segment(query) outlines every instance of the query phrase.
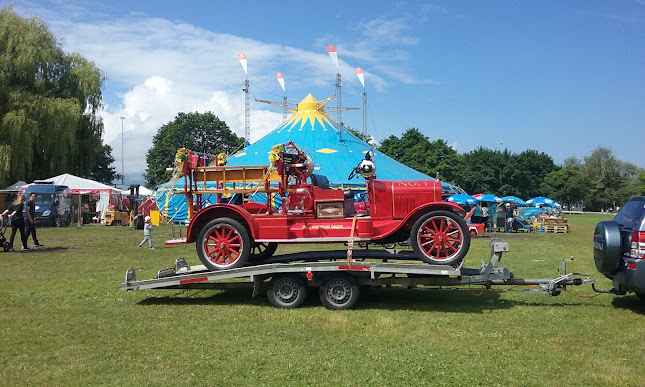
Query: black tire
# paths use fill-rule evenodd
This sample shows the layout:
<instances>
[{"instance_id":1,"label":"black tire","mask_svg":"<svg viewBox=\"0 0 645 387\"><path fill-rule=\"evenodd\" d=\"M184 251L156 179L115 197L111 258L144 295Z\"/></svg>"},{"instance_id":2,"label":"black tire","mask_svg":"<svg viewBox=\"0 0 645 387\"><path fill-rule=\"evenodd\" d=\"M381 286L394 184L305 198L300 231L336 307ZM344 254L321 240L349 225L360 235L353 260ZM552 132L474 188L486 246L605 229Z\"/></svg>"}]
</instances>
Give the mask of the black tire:
<instances>
[{"instance_id":1,"label":"black tire","mask_svg":"<svg viewBox=\"0 0 645 387\"><path fill-rule=\"evenodd\" d=\"M594 231L593 244L594 263L598 271L606 276L610 276L618 272L622 258L622 245L620 225L614 221L601 221L596 226Z\"/></svg>"},{"instance_id":2,"label":"black tire","mask_svg":"<svg viewBox=\"0 0 645 387\"><path fill-rule=\"evenodd\" d=\"M237 221L230 218L218 218L211 221L200 231L196 244L196 249L200 260L209 270L214 271L226 269L236 268L244 266L249 258L251 247L250 238L246 229L242 224Z\"/></svg>"},{"instance_id":3,"label":"black tire","mask_svg":"<svg viewBox=\"0 0 645 387\"><path fill-rule=\"evenodd\" d=\"M360 297L360 288L356 279L352 276L348 274L340 274L330 277L319 289L319 294L321 302L327 309L334 310L344 310L354 308Z\"/></svg>"},{"instance_id":4,"label":"black tire","mask_svg":"<svg viewBox=\"0 0 645 387\"><path fill-rule=\"evenodd\" d=\"M420 259L427 263L433 264L450 265L458 265L463 259L469 250L471 238L470 232L467 225L463 219L455 213L450 211L437 210L428 213L417 220L412 228L410 239L414 253Z\"/></svg>"},{"instance_id":5,"label":"black tire","mask_svg":"<svg viewBox=\"0 0 645 387\"><path fill-rule=\"evenodd\" d=\"M281 275L274 276L270 282L267 296L270 302L274 307L282 309L290 309L297 308L303 305L307 298L307 287L303 278L296 275L283 274Z\"/></svg>"},{"instance_id":6,"label":"black tire","mask_svg":"<svg viewBox=\"0 0 645 387\"><path fill-rule=\"evenodd\" d=\"M255 242L251 249L249 258L249 262L259 263L264 261L272 257L278 247L278 243L273 242L265 243L259 243Z\"/></svg>"}]
</instances>

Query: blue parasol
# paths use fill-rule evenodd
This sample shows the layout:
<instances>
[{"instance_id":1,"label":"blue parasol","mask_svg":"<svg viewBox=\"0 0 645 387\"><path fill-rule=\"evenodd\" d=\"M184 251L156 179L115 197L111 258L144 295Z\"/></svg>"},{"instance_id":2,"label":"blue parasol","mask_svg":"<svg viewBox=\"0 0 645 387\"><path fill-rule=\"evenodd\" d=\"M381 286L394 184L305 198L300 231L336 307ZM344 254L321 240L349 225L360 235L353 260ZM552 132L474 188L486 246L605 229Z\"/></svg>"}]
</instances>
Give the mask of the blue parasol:
<instances>
[{"instance_id":1,"label":"blue parasol","mask_svg":"<svg viewBox=\"0 0 645 387\"><path fill-rule=\"evenodd\" d=\"M503 202L510 202L514 203L519 206L528 206L527 202L515 196L506 196L501 198Z\"/></svg>"},{"instance_id":2,"label":"blue parasol","mask_svg":"<svg viewBox=\"0 0 645 387\"><path fill-rule=\"evenodd\" d=\"M465 204L470 205L474 205L478 203L479 201L478 199L474 197L467 194L456 194L451 196L447 198L447 201L452 202L463 205Z\"/></svg>"},{"instance_id":3,"label":"blue parasol","mask_svg":"<svg viewBox=\"0 0 645 387\"><path fill-rule=\"evenodd\" d=\"M526 201L526 203L534 207L549 207L553 208L557 206L557 203L553 200L547 197L539 196L540 197L535 197L530 199Z\"/></svg>"},{"instance_id":4,"label":"blue parasol","mask_svg":"<svg viewBox=\"0 0 645 387\"><path fill-rule=\"evenodd\" d=\"M495 195L491 194L478 194L476 195L472 195L476 198L481 202L499 203L503 202L501 198Z\"/></svg>"}]
</instances>

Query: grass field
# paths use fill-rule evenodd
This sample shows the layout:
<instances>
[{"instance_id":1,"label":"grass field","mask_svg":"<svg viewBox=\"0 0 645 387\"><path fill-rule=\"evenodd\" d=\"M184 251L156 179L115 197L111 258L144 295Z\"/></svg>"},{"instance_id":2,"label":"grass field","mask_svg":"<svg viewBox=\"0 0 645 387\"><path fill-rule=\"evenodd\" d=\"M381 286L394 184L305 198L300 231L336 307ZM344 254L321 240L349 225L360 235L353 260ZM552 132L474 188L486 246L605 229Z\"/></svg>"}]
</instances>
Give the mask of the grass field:
<instances>
[{"instance_id":1,"label":"grass field","mask_svg":"<svg viewBox=\"0 0 645 387\"><path fill-rule=\"evenodd\" d=\"M127 268L136 268L139 279L153 278L159 268L168 267L180 255L197 264L193 246L162 247L162 241L171 237L169 226L152 230L157 249L137 248L143 232L123 227L88 226L37 230L44 250L0 254L0 385L332 385L644 385L645 363L641 343L645 335L645 307L636 296L579 298L565 292L557 297L521 293L521 289L500 293L475 289L372 289L353 311L329 311L313 296L302 309L282 310L272 308L265 297L251 298L249 289L224 290L156 290L125 292L118 289ZM594 224L605 217L598 215L571 215L569 234L499 234L511 247L501 262L519 277L545 278L557 276L563 258L575 257L568 270L589 273L598 280L598 288L610 288L610 282L596 272L590 250ZM465 265L476 268L489 257L488 237L475 238ZM589 286L570 288L581 296L595 295ZM281 246L277 253L295 251Z\"/></svg>"}]
</instances>

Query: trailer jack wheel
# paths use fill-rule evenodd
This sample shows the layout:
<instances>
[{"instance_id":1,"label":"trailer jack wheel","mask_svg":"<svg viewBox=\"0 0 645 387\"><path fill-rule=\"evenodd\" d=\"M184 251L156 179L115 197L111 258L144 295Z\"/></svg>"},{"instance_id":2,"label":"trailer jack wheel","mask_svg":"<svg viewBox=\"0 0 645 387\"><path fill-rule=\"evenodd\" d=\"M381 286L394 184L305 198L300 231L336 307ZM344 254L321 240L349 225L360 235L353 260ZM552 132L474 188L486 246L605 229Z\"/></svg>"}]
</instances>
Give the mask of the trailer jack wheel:
<instances>
[{"instance_id":1,"label":"trailer jack wheel","mask_svg":"<svg viewBox=\"0 0 645 387\"><path fill-rule=\"evenodd\" d=\"M291 309L300 307L305 302L307 295L307 287L302 277L295 275L279 275L272 278L267 292L267 296L270 302L274 307L284 309Z\"/></svg>"},{"instance_id":2,"label":"trailer jack wheel","mask_svg":"<svg viewBox=\"0 0 645 387\"><path fill-rule=\"evenodd\" d=\"M319 293L322 304L327 308L331 310L341 310L350 309L354 307L358 301L360 296L360 288L355 278L350 275L345 274L331 277L324 285L320 287Z\"/></svg>"}]
</instances>

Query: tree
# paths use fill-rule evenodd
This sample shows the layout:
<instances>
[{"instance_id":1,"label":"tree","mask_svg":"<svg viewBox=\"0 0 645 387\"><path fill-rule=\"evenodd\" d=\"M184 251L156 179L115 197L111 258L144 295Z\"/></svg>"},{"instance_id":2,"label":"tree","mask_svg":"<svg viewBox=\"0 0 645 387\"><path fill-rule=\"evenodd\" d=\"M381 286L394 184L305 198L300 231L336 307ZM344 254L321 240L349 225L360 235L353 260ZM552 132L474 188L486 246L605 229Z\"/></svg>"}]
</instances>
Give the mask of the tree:
<instances>
[{"instance_id":1,"label":"tree","mask_svg":"<svg viewBox=\"0 0 645 387\"><path fill-rule=\"evenodd\" d=\"M98 154L94 163L89 172L89 177L93 180L106 184L111 184L115 180L121 179L121 174L117 173L114 166L112 166L114 159L111 154L112 150L111 146L106 144L102 146L103 152Z\"/></svg>"},{"instance_id":2,"label":"tree","mask_svg":"<svg viewBox=\"0 0 645 387\"><path fill-rule=\"evenodd\" d=\"M347 131L362 141L373 147L376 147L374 138L372 136L368 135L363 135L363 133L351 127L347 126L341 128Z\"/></svg>"},{"instance_id":3,"label":"tree","mask_svg":"<svg viewBox=\"0 0 645 387\"><path fill-rule=\"evenodd\" d=\"M461 155L459 177L458 181L463 189L470 193L491 193L499 195L503 192L512 191L513 187L509 185L510 181L505 178L502 174L512 156L507 149L503 152L486 148L480 147L471 152Z\"/></svg>"},{"instance_id":4,"label":"tree","mask_svg":"<svg viewBox=\"0 0 645 387\"><path fill-rule=\"evenodd\" d=\"M444 140L438 139L432 142L416 128L410 128L404 133L400 139L393 135L382 141L378 149L382 152L400 162L412 168L429 176L436 177L437 173L443 181L452 182L458 177L458 156L456 151L452 148L448 146Z\"/></svg>"},{"instance_id":5,"label":"tree","mask_svg":"<svg viewBox=\"0 0 645 387\"><path fill-rule=\"evenodd\" d=\"M533 150L526 150L519 154L513 155L502 171L502 177L505 188L501 190L500 195L505 196L512 195L524 198L529 198L541 195L540 187L546 175L551 172L557 169L551 157L544 153L540 153Z\"/></svg>"},{"instance_id":6,"label":"tree","mask_svg":"<svg viewBox=\"0 0 645 387\"><path fill-rule=\"evenodd\" d=\"M66 54L45 24L37 19L24 19L18 16L9 8L0 9L0 155L0 184L5 185L20 179L28 181L74 170L79 164L84 166L80 174L87 176L97 159L105 151L101 139L103 124L97 113L102 106L101 88L105 75L91 62L76 53Z\"/></svg>"},{"instance_id":7,"label":"tree","mask_svg":"<svg viewBox=\"0 0 645 387\"><path fill-rule=\"evenodd\" d=\"M146 154L147 167L145 175L148 186L154 187L167 181L171 178L171 173L165 169L173 166L176 153L179 148L184 147L193 151L210 154L231 153L242 144L244 139L234 134L224 122L211 112L201 113L179 113L173 121L162 126L153 139L153 145Z\"/></svg>"},{"instance_id":8,"label":"tree","mask_svg":"<svg viewBox=\"0 0 645 387\"><path fill-rule=\"evenodd\" d=\"M571 209L572 204L581 202L587 197L592 187L592 184L589 178L574 168L570 167L566 167L559 170L553 171L546 175L542 184L541 189L544 195L549 197L560 203L565 204Z\"/></svg>"},{"instance_id":9,"label":"tree","mask_svg":"<svg viewBox=\"0 0 645 387\"><path fill-rule=\"evenodd\" d=\"M585 162L581 169L586 176L590 179L593 185L588 197L585 203L590 203L587 207L591 210L599 210L616 207L623 203L631 196L639 193L639 189L638 174L644 171L643 169L616 159L610 149L602 147L597 147L589 157L585 157Z\"/></svg>"}]
</instances>

